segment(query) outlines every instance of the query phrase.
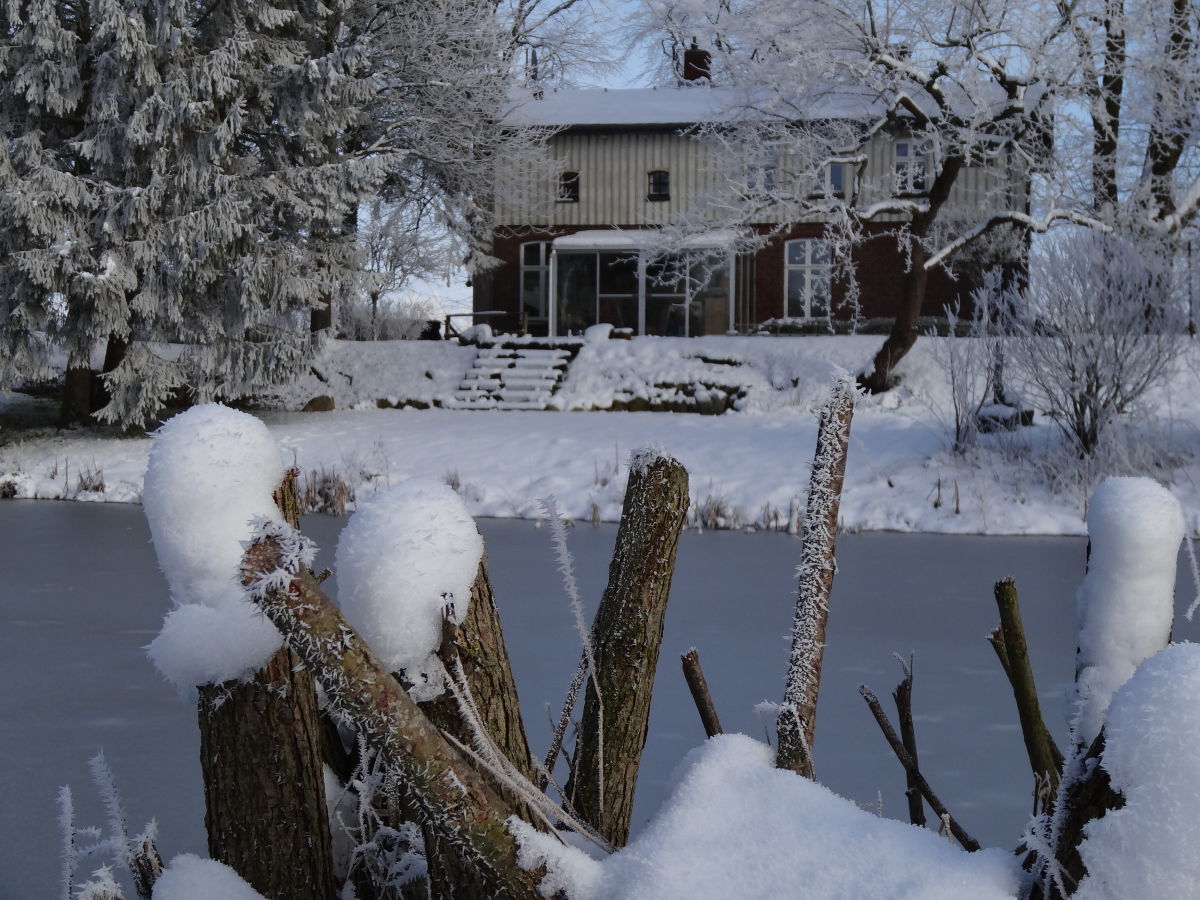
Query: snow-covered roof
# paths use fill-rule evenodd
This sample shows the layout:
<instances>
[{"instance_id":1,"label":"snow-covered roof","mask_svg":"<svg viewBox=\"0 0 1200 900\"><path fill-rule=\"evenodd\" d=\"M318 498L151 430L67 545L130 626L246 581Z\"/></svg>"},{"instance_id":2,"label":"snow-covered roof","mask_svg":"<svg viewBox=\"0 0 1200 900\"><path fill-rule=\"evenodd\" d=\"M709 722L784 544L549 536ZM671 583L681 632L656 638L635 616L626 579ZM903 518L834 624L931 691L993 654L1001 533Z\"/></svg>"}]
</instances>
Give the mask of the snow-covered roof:
<instances>
[{"instance_id":1,"label":"snow-covered roof","mask_svg":"<svg viewBox=\"0 0 1200 900\"><path fill-rule=\"evenodd\" d=\"M561 236L553 240L554 250L635 250L647 246L658 232L617 229L613 228L581 231L573 234ZM731 229L715 229L689 238L683 245L689 249L730 248L736 243L737 233Z\"/></svg>"},{"instance_id":2,"label":"snow-covered roof","mask_svg":"<svg viewBox=\"0 0 1200 900\"><path fill-rule=\"evenodd\" d=\"M548 89L538 94L523 90L513 96L513 107L505 117L505 122L512 125L553 127L652 126L681 126L705 123L736 121L769 114L743 92L704 84L628 89ZM818 94L803 105L806 118L857 118L877 111L871 99L863 94L840 90Z\"/></svg>"}]
</instances>

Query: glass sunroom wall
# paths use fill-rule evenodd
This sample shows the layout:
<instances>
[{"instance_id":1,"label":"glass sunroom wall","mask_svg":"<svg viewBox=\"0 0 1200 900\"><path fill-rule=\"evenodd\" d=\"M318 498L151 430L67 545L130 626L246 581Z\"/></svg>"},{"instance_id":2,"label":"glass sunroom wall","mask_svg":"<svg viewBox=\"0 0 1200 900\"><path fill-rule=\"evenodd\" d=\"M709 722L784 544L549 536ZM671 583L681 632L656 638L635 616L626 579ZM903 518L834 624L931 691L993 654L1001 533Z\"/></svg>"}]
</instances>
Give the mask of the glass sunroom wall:
<instances>
[{"instance_id":1,"label":"glass sunroom wall","mask_svg":"<svg viewBox=\"0 0 1200 900\"><path fill-rule=\"evenodd\" d=\"M686 302L687 294L686 262L682 257L669 256L648 261L646 265L646 302L645 333L650 335L669 336L685 336L687 332Z\"/></svg>"},{"instance_id":2,"label":"glass sunroom wall","mask_svg":"<svg viewBox=\"0 0 1200 900\"><path fill-rule=\"evenodd\" d=\"M692 262L689 271L693 291L689 305L688 332L689 336L718 335L726 333L729 328L730 292L730 272L727 254L704 256Z\"/></svg>"},{"instance_id":3,"label":"glass sunroom wall","mask_svg":"<svg viewBox=\"0 0 1200 900\"><path fill-rule=\"evenodd\" d=\"M638 327L638 307L639 295L637 254L627 251L603 252L597 254L598 274L598 321L611 324L616 328L630 328L636 331Z\"/></svg>"},{"instance_id":4,"label":"glass sunroom wall","mask_svg":"<svg viewBox=\"0 0 1200 900\"><path fill-rule=\"evenodd\" d=\"M582 334L583 330L598 322L597 311L597 254L593 252L558 252L556 256L556 332L560 335Z\"/></svg>"}]
</instances>

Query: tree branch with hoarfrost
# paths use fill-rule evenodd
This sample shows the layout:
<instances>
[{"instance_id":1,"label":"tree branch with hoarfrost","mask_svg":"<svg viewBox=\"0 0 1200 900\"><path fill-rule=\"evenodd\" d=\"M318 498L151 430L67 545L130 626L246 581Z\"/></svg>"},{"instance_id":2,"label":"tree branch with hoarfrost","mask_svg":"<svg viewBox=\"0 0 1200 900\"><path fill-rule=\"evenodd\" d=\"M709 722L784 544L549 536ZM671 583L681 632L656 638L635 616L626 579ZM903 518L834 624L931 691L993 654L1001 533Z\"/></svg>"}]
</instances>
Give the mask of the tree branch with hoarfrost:
<instances>
[{"instance_id":1,"label":"tree branch with hoarfrost","mask_svg":"<svg viewBox=\"0 0 1200 900\"><path fill-rule=\"evenodd\" d=\"M836 381L819 415L817 442L805 515L801 561L797 569L797 594L783 704L777 723L778 741L777 766L795 771L809 778L813 777L812 749L815 732L815 718L825 641L829 599L836 570L835 547L840 505L856 391L853 379L845 374Z\"/></svg>"},{"instance_id":2,"label":"tree branch with hoarfrost","mask_svg":"<svg viewBox=\"0 0 1200 900\"><path fill-rule=\"evenodd\" d=\"M284 526L274 525L265 528L246 551L242 573L249 597L287 635L290 644L322 683L332 709L354 725L385 765L399 773L413 793L425 822L498 890L514 897L536 897L535 876L516 866L516 845L506 825L514 811L444 738L391 676L387 668L341 615L307 569L294 570L282 551L292 532Z\"/></svg>"}]
</instances>

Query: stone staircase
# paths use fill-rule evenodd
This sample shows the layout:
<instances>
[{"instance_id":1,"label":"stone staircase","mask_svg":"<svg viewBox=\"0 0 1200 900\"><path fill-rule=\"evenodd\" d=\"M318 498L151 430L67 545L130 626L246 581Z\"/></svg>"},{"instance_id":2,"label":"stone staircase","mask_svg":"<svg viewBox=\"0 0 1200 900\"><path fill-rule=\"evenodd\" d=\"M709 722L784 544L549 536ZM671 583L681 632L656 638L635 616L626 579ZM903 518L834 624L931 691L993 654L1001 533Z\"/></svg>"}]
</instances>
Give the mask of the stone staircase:
<instances>
[{"instance_id":1,"label":"stone staircase","mask_svg":"<svg viewBox=\"0 0 1200 900\"><path fill-rule=\"evenodd\" d=\"M526 347L518 343L480 348L474 363L452 398L442 404L449 409L547 410L551 396L559 386L576 349Z\"/></svg>"}]
</instances>

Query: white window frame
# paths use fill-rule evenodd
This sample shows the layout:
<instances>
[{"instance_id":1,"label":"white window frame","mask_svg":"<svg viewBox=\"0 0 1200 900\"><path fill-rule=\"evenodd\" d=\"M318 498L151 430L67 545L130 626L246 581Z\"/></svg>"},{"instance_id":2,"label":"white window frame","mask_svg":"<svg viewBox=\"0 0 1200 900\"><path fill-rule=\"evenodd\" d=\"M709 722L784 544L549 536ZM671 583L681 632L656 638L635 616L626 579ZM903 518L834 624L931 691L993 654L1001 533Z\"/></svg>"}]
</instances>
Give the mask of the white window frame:
<instances>
[{"instance_id":1,"label":"white window frame","mask_svg":"<svg viewBox=\"0 0 1200 900\"><path fill-rule=\"evenodd\" d=\"M526 272L539 272L539 281L540 287L539 294L543 307L540 315L529 317L533 321L547 321L549 317L550 280L551 274L550 263L552 248L552 242L548 240L523 242L520 246L519 302L521 315L525 315L524 289ZM535 264L529 264L526 260L526 251L531 245L539 248L538 254L539 262Z\"/></svg>"},{"instance_id":2,"label":"white window frame","mask_svg":"<svg viewBox=\"0 0 1200 900\"><path fill-rule=\"evenodd\" d=\"M896 138L893 143L893 173L895 188L898 194L924 194L928 188L929 166L928 144L924 139L916 138Z\"/></svg>"},{"instance_id":3,"label":"white window frame","mask_svg":"<svg viewBox=\"0 0 1200 900\"><path fill-rule=\"evenodd\" d=\"M797 238L785 242L783 247L784 259L784 313L786 318L811 319L822 319L830 315L832 303L832 248L829 241L822 238ZM790 288L793 277L802 279L802 309L800 315L794 315L790 305L791 292ZM814 284L818 279L825 283L825 311L813 313ZM803 262L792 264L790 249L797 244L804 247ZM813 261L814 252L819 246L824 246L826 259L823 263Z\"/></svg>"}]
</instances>

